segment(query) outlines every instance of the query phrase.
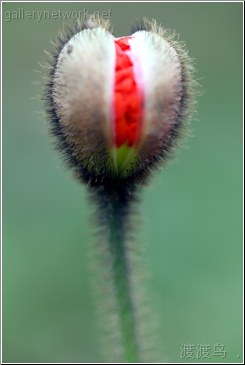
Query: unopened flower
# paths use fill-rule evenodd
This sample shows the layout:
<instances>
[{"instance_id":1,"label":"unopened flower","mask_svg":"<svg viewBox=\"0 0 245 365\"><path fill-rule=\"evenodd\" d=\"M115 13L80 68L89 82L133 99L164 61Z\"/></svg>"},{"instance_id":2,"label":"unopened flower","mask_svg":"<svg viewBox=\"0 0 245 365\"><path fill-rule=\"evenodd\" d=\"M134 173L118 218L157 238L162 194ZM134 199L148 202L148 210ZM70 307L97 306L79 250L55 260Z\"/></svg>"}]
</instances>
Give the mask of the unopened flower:
<instances>
[{"instance_id":1,"label":"unopened flower","mask_svg":"<svg viewBox=\"0 0 245 365\"><path fill-rule=\"evenodd\" d=\"M110 31L110 25L106 22L91 19L82 25L78 24L60 39L53 58L48 86L45 94L51 119L52 130L58 140L59 146L79 178L93 186L124 180L132 183L144 181L153 167L158 165L160 161L167 158L188 120L192 101L192 69L188 55L183 46L154 22L145 21L136 27L135 31L129 36L115 38Z\"/></svg>"},{"instance_id":2,"label":"unopened flower","mask_svg":"<svg viewBox=\"0 0 245 365\"><path fill-rule=\"evenodd\" d=\"M109 23L99 20L91 19L83 24L78 23L65 33L59 40L49 68L49 79L44 95L46 102L52 131L56 138L57 144L78 178L89 186L89 196L96 205L95 214L96 230L99 234L98 250L99 284L102 294L100 304L105 302L103 314L109 335L107 341L110 346L109 354L113 360L118 356L118 363L152 363L151 358L148 354L149 344L149 326L144 324L145 313L142 287L141 268L138 273L138 256L136 261L133 254L139 250L134 248L132 234L134 220L131 220L137 208L138 194L138 186L144 182L152 170L167 159L188 121L191 109L193 92L192 69L190 59L182 44L153 22L145 21L137 26L131 35L117 38L112 35Z\"/></svg>"}]
</instances>

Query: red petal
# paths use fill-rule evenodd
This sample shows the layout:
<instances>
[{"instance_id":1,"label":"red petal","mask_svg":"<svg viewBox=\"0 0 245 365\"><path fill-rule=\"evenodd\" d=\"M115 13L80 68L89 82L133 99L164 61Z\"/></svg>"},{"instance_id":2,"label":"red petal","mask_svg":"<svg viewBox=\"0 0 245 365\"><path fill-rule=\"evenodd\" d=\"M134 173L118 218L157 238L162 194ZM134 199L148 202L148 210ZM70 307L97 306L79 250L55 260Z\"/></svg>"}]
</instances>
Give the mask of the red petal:
<instances>
[{"instance_id":1,"label":"red petal","mask_svg":"<svg viewBox=\"0 0 245 365\"><path fill-rule=\"evenodd\" d=\"M115 72L114 99L114 113L115 117L114 121L115 125L115 143L117 147L119 147L124 144L131 146L135 145L139 136L142 119L142 94L141 94L135 79L133 64L128 54L130 47L128 40L133 37L125 37L115 40L116 59Z\"/></svg>"}]
</instances>

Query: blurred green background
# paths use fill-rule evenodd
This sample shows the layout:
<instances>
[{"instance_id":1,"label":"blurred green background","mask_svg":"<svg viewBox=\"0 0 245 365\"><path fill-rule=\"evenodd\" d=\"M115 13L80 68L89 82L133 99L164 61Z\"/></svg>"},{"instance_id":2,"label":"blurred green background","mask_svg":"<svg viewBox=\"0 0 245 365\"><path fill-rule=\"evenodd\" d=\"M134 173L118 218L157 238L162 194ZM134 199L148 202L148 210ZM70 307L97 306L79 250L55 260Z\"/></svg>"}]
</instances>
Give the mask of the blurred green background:
<instances>
[{"instance_id":1,"label":"blurred green background","mask_svg":"<svg viewBox=\"0 0 245 365\"><path fill-rule=\"evenodd\" d=\"M242 3L64 3L4 3L3 8L3 358L4 362L99 362L101 358L98 348L98 332L88 255L90 249L91 231L88 220L90 210L85 189L72 179L72 174L64 169L49 137L41 103L36 99L41 89L41 76L34 70L41 70L39 63L45 61L44 49L50 49L49 40L54 38L63 23L61 19L44 19L39 22L33 19L5 19L6 11L22 8L26 10L66 10L111 11L115 36L127 35L135 19L145 17L154 18L164 26L176 30L187 44L191 57L195 59L198 79L202 86L198 104L198 113L192 123L192 137L187 139L173 161L153 179L152 184L143 192L142 215L145 223L139 228L147 246L145 254L151 273L150 289L153 294L155 306L160 325L160 341L165 353L165 360L171 362L242 362ZM210 359L187 359L182 359L180 349L181 344L210 344ZM222 344L227 352L225 359L211 355L216 343Z\"/></svg>"}]
</instances>

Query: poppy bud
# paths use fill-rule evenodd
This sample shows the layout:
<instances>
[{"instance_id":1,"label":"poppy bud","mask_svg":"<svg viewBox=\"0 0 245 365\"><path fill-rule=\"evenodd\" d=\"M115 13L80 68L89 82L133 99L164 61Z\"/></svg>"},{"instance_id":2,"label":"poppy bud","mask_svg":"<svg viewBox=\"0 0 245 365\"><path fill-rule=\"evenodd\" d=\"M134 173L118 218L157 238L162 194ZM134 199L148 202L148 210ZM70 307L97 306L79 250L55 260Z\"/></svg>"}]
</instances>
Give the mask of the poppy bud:
<instances>
[{"instance_id":1,"label":"poppy bud","mask_svg":"<svg viewBox=\"0 0 245 365\"><path fill-rule=\"evenodd\" d=\"M144 181L153 167L158 165L161 160L165 160L169 155L189 117L192 100L192 70L190 60L183 46L154 22L143 21L130 36L116 38L111 34L109 24L100 20L91 19L87 22L74 26L65 36L61 37L54 54L45 95L51 120L51 128L57 138L59 146L79 178L93 186L122 180L133 183Z\"/></svg>"}]
</instances>

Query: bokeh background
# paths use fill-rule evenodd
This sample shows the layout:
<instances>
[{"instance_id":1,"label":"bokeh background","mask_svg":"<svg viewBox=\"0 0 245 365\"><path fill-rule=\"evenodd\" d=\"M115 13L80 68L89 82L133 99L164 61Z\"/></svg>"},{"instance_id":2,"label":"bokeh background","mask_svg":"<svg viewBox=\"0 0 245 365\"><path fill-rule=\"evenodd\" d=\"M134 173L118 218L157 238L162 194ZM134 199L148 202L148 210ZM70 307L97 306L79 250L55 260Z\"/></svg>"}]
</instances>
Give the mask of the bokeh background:
<instances>
[{"instance_id":1,"label":"bokeh background","mask_svg":"<svg viewBox=\"0 0 245 365\"><path fill-rule=\"evenodd\" d=\"M151 274L149 286L154 298L155 311L159 319L160 340L165 353L165 360L172 362L242 362L242 3L20 3L4 3L3 8L3 358L4 362L100 362L101 358L98 348L98 328L88 255L90 251L91 231L88 220L90 209L86 196L85 188L73 180L70 172L65 171L49 137L41 103L36 99L41 89L40 63L45 61L44 49L50 49L50 39L54 38L64 21L60 19L44 19L39 22L34 19L5 19L5 12L11 10L66 10L111 11L116 36L127 35L135 19L145 17L154 18L164 26L176 30L187 44L191 57L195 59L198 81L201 85L197 113L191 125L192 137L187 139L173 161L155 177L150 186L144 190L142 198L142 216L145 223L139 228L146 243L145 255ZM210 346L210 359L198 359L194 352L194 359L181 359L182 344L206 344ZM225 359L212 355L215 344L221 344L227 353Z\"/></svg>"}]
</instances>

